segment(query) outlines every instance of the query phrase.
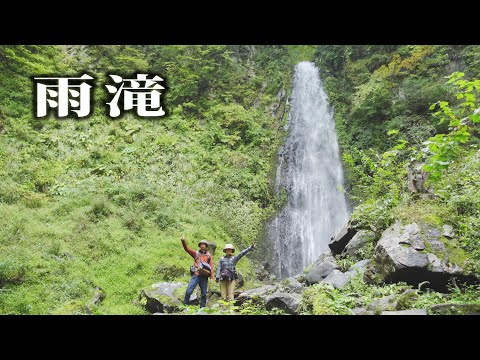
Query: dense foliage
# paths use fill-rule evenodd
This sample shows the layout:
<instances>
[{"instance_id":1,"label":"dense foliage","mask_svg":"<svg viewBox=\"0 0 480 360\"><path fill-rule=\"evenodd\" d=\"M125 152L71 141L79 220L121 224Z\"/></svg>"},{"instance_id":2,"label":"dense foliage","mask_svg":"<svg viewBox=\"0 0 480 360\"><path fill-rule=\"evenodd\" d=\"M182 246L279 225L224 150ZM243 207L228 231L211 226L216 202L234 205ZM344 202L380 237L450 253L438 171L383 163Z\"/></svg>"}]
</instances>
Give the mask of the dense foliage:
<instances>
[{"instance_id":1,"label":"dense foliage","mask_svg":"<svg viewBox=\"0 0 480 360\"><path fill-rule=\"evenodd\" d=\"M312 52L312 48L272 46L4 46L0 47L0 219L0 313L64 313L79 311L98 285L106 291L107 298L97 312L102 313L141 313L143 309L131 303L139 289L154 282L175 280L186 281L191 260L181 247L179 239L182 232L191 246L204 237L220 246L230 241L240 248L249 244L258 236L262 222L275 208L269 175L274 164L276 150L283 135L279 127L284 119L286 97L277 99L278 93L289 89L294 64ZM48 118L36 120L33 116L32 75L77 75L85 72L95 76L97 85L95 113L85 120ZM162 97L168 115L158 120L139 119L131 114L115 121L106 116L104 84L108 73L130 76L135 72L157 73L165 79L166 92ZM251 261L244 259L238 267L250 279L254 276Z\"/></svg>"},{"instance_id":2,"label":"dense foliage","mask_svg":"<svg viewBox=\"0 0 480 360\"><path fill-rule=\"evenodd\" d=\"M452 225L458 236L459 253L471 271L480 273L480 193L479 110L480 46L403 45L239 46L92 46L76 45L72 46L0 46L0 313L26 314L39 313L81 313L98 285L108 295L101 305L91 309L98 314L136 314L145 312L135 301L139 289L159 281L188 281L189 256L181 248L179 238L183 233L191 246L204 237L221 247L228 241L241 248L261 237L263 223L282 204L271 192L276 152L282 141L294 63L311 59L319 66L322 79L333 108L346 178L345 189L358 227L372 229L377 237L395 220ZM74 75L89 73L96 78L94 113L87 119L33 118L32 75ZM114 121L106 115L104 84L108 74L131 76L135 71L163 76L166 89L162 99L167 115L157 120L141 119L129 114ZM302 312L318 314L349 314L356 308L386 295L401 294L409 287L404 284L368 284L358 277L342 292L323 285L310 286L303 295ZM446 297L427 290L405 300L405 308L443 302L478 303L478 289L455 290ZM429 176L427 184L417 194L408 190L407 171L419 165ZM238 264L248 287L256 286L254 254ZM240 307L230 306L228 313L256 314L265 312L257 303L247 303ZM365 259L373 256L373 242L358 254ZM346 257L338 260L344 271L355 261ZM185 312L197 311L187 306Z\"/></svg>"},{"instance_id":3,"label":"dense foliage","mask_svg":"<svg viewBox=\"0 0 480 360\"><path fill-rule=\"evenodd\" d=\"M417 162L422 164L429 177L425 189L429 186L435 193L444 190L438 180L454 171L445 172L454 161L465 162L478 150L479 140L478 89L480 46L439 46L421 45L395 46L391 45L375 46L318 46L315 57L331 102L334 107L336 123L346 175L346 192L355 210L353 216L376 230L382 230L392 222L400 206L419 200L407 191L407 167L411 167ZM463 180L457 177L454 181Z\"/></svg>"}]
</instances>

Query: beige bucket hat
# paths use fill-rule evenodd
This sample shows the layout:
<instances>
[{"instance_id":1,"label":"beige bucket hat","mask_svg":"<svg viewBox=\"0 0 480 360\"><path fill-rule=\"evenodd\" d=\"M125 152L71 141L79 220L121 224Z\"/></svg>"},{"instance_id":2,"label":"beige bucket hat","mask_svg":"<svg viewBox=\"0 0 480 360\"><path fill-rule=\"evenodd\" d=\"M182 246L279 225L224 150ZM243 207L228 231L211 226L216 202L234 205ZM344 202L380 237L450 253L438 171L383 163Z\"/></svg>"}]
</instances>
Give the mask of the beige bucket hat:
<instances>
[{"instance_id":1,"label":"beige bucket hat","mask_svg":"<svg viewBox=\"0 0 480 360\"><path fill-rule=\"evenodd\" d=\"M235 249L233 245L231 244L226 244L223 250L223 252L227 252L224 250L228 249L232 249L232 252L235 252Z\"/></svg>"},{"instance_id":2,"label":"beige bucket hat","mask_svg":"<svg viewBox=\"0 0 480 360\"><path fill-rule=\"evenodd\" d=\"M200 248L200 244L205 243L208 248L208 244L207 240L203 239L204 240L199 241L198 245Z\"/></svg>"}]
</instances>

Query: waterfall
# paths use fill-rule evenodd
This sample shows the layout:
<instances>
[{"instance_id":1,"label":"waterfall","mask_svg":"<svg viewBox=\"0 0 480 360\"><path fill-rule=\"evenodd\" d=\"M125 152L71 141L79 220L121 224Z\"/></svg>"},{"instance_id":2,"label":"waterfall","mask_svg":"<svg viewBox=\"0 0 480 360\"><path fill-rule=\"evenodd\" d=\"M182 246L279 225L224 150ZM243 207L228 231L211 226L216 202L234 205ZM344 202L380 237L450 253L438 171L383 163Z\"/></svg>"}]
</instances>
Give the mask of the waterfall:
<instances>
[{"instance_id":1,"label":"waterfall","mask_svg":"<svg viewBox=\"0 0 480 360\"><path fill-rule=\"evenodd\" d=\"M323 89L318 70L312 62L301 62L296 65L295 70L291 106L285 127L288 132L285 144L279 150L276 178L276 193L278 197L286 190L287 202L284 208L272 219L267 224L267 237L272 247L272 272L283 278L301 273L305 267L312 263L328 246L330 239L338 229L348 221L349 214L345 197L343 191L343 174L333 116L333 109L329 106L327 96Z\"/></svg>"}]
</instances>

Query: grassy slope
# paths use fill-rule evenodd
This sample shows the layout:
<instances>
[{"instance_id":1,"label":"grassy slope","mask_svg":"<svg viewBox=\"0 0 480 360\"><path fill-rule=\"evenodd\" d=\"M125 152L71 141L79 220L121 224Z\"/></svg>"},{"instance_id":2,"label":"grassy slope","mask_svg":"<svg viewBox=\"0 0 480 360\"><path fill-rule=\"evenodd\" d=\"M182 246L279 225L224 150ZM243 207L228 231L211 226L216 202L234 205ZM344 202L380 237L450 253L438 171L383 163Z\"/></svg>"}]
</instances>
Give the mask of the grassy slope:
<instances>
[{"instance_id":1,"label":"grassy slope","mask_svg":"<svg viewBox=\"0 0 480 360\"><path fill-rule=\"evenodd\" d=\"M96 313L127 314L143 313L143 309L131 303L140 288L159 281L189 281L186 273L191 261L180 245L179 237L183 233L191 246L202 237L215 242L220 247L230 241L240 248L247 245L258 235L262 222L276 208L269 185L272 160L283 135L277 128L280 120L270 114L280 88L288 89L294 62L310 57L313 49L306 47L176 46L141 47L115 46L32 47L0 47L0 182L0 313L36 314L82 312L82 307L92 296L95 286L101 286L108 295ZM104 115L102 88L96 91L97 108L94 114L86 120L33 119L29 76L36 74L77 74L85 71L96 74L99 88L107 72L126 74L135 71L158 72L167 79L168 90L164 98L168 115L159 121L143 120L127 114L123 119L111 120ZM250 259L244 259L238 266L253 284L253 269Z\"/></svg>"}]
</instances>

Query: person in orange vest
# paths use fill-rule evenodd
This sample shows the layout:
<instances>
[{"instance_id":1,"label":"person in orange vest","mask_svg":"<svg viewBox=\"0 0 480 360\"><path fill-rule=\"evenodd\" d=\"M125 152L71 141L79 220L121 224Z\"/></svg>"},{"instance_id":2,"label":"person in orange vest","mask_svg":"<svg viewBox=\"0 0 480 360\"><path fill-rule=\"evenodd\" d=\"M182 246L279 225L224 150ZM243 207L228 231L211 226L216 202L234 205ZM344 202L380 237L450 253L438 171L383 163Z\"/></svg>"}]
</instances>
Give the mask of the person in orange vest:
<instances>
[{"instance_id":1,"label":"person in orange vest","mask_svg":"<svg viewBox=\"0 0 480 360\"><path fill-rule=\"evenodd\" d=\"M200 307L205 307L208 287L208 278L213 282L214 276L214 272L212 256L207 250L208 244L206 240L202 240L198 243L199 249L196 251L190 248L186 243L185 237L182 234L181 241L184 249L188 254L194 258L194 265L189 269L192 276L186 290L184 300L184 304L186 305L190 304L190 298L197 285L199 285L201 290L201 296Z\"/></svg>"}]
</instances>

